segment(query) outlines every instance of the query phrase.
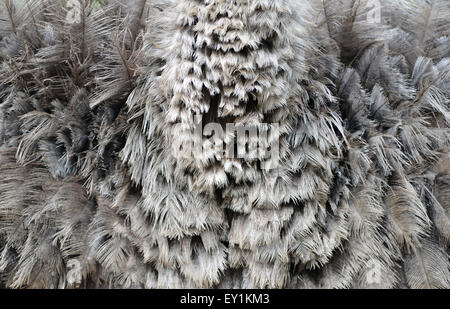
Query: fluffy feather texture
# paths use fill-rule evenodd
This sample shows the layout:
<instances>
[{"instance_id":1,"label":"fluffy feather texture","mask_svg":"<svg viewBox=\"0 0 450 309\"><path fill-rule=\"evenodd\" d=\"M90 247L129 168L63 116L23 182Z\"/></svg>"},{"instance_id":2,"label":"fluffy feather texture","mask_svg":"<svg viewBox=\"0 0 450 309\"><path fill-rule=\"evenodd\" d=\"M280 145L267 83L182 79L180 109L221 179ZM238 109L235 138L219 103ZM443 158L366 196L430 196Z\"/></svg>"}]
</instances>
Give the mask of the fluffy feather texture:
<instances>
[{"instance_id":1,"label":"fluffy feather texture","mask_svg":"<svg viewBox=\"0 0 450 309\"><path fill-rule=\"evenodd\" d=\"M449 8L447 0L380 1L381 20L367 18L374 11L369 0L237 0L167 0L103 1L99 4L81 0L70 6L67 1L33 0L19 1L1 0L0 8L0 283L12 288L287 288L450 288L449 243L450 239L449 98L450 91ZM263 170L264 153L236 159L225 158L214 149L189 156L171 146L194 142L195 114L204 123L231 123L259 128L271 123L279 124L279 168ZM206 137L200 145L209 146Z\"/></svg>"}]
</instances>

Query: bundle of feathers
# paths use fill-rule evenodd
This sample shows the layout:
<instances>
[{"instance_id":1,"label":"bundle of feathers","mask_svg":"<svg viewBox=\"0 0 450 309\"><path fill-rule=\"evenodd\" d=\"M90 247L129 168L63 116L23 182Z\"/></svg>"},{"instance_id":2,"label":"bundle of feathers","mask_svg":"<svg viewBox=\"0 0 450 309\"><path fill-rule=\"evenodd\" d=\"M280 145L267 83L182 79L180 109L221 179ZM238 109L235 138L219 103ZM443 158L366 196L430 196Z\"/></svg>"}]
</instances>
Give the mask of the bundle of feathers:
<instances>
[{"instance_id":1,"label":"bundle of feathers","mask_svg":"<svg viewBox=\"0 0 450 309\"><path fill-rule=\"evenodd\" d=\"M46 0L0 0L0 287L17 288L450 288L450 3L446 0L139 0L128 1ZM201 117L202 125L212 123L256 126L279 124L279 158L277 168L263 169L261 156L225 158L218 152L206 151L189 156L173 147L196 139L191 130L197 125L193 116ZM203 137L203 147L210 142L207 135Z\"/></svg>"}]
</instances>

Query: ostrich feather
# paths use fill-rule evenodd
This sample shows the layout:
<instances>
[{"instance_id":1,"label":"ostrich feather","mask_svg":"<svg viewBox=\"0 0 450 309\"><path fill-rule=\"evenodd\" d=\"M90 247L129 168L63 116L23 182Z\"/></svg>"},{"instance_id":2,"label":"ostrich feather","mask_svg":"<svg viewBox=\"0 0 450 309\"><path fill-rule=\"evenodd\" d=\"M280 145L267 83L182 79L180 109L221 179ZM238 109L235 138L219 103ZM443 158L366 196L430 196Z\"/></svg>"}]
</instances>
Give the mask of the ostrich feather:
<instances>
[{"instance_id":1,"label":"ostrich feather","mask_svg":"<svg viewBox=\"0 0 450 309\"><path fill-rule=\"evenodd\" d=\"M422 244L422 246L405 258L405 271L408 284L413 288L417 289L422 288L430 289L431 288L444 288L448 286L449 275L450 267L446 252L438 243L431 239L427 239Z\"/></svg>"},{"instance_id":2,"label":"ostrich feather","mask_svg":"<svg viewBox=\"0 0 450 309\"><path fill-rule=\"evenodd\" d=\"M208 0L96 1L0 0L0 287L20 288L450 288L448 244L450 239L449 104L450 80L448 0L387 1L353 0L264 0L242 1Z\"/></svg>"}]
</instances>

